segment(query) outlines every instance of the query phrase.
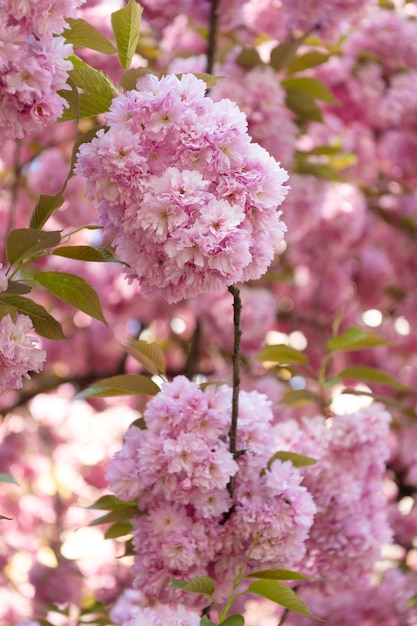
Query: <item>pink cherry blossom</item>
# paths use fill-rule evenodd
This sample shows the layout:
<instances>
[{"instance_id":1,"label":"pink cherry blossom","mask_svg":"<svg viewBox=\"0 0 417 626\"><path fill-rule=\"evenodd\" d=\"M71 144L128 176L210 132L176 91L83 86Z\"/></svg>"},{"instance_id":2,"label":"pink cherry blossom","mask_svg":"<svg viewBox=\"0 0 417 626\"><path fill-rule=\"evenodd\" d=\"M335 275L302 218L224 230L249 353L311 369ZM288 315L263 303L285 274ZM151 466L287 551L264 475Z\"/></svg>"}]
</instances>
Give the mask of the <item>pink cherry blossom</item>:
<instances>
[{"instance_id":1,"label":"pink cherry blossom","mask_svg":"<svg viewBox=\"0 0 417 626\"><path fill-rule=\"evenodd\" d=\"M194 76L185 74L179 79L174 76L157 77L150 75L138 81L136 89L116 97L106 118L109 130L99 132L93 141L80 147L76 168L76 172L87 177L87 195L98 202L99 218L112 242L118 256L128 264L127 277L138 281L141 292L146 298L160 295L173 302L238 282L260 277L270 264L285 230L277 208L285 198L287 174L263 148L252 143L248 135L246 118L232 101L224 100L215 103L205 95L205 84Z\"/></svg>"},{"instance_id":2,"label":"pink cherry blossom","mask_svg":"<svg viewBox=\"0 0 417 626\"><path fill-rule=\"evenodd\" d=\"M23 378L30 378L29 372L40 372L46 357L45 351L39 348L38 341L33 335L33 328L29 316L18 314L15 320L8 314L0 320L0 391L10 388L19 389L23 386Z\"/></svg>"}]
</instances>

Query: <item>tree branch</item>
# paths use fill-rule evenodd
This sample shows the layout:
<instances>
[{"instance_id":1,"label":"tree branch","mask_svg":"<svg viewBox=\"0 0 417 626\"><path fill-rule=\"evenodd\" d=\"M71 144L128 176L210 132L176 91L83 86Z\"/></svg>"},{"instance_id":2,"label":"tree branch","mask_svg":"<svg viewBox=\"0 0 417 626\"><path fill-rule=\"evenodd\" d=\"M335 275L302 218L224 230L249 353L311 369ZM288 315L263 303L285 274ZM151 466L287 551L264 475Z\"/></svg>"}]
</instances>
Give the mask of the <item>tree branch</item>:
<instances>
[{"instance_id":1,"label":"tree branch","mask_svg":"<svg viewBox=\"0 0 417 626\"><path fill-rule=\"evenodd\" d=\"M233 304L234 316L233 314L234 330L234 344L232 356L233 376L232 414L231 419L231 425L229 433L229 450L235 459L239 454L237 447L237 430L239 403L240 377L240 343L242 333L240 323L242 305L239 288L233 285L228 288L234 299ZM229 492L233 496L233 477L229 484Z\"/></svg>"},{"instance_id":2,"label":"tree branch","mask_svg":"<svg viewBox=\"0 0 417 626\"><path fill-rule=\"evenodd\" d=\"M207 56L206 69L206 73L211 74L213 73L213 70L216 52L217 35L218 23L218 10L219 0L211 0L210 7L210 17L209 24L208 41Z\"/></svg>"}]
</instances>

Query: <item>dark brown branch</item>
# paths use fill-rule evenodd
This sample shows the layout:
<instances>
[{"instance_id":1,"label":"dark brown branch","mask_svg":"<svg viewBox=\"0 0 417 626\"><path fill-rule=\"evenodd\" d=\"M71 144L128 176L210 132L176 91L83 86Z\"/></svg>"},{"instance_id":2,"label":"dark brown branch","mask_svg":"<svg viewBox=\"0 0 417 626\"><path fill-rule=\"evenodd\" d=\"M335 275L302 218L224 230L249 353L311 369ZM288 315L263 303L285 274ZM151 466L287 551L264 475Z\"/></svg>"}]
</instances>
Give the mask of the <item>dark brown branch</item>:
<instances>
[{"instance_id":1,"label":"dark brown branch","mask_svg":"<svg viewBox=\"0 0 417 626\"><path fill-rule=\"evenodd\" d=\"M217 35L218 23L218 10L219 0L211 0L210 7L210 15L209 24L208 41L207 56L206 69L206 73L212 74L215 60L216 52Z\"/></svg>"},{"instance_id":2,"label":"dark brown branch","mask_svg":"<svg viewBox=\"0 0 417 626\"><path fill-rule=\"evenodd\" d=\"M186 363L183 370L183 374L190 380L191 380L197 371L199 357L201 336L201 324L197 318L196 323Z\"/></svg>"},{"instance_id":3,"label":"dark brown branch","mask_svg":"<svg viewBox=\"0 0 417 626\"><path fill-rule=\"evenodd\" d=\"M21 141L16 138L13 159L13 163L14 179L10 191L10 203L5 234L5 240L3 264L6 262L6 244L8 235L13 228L14 224L14 219L18 200L18 196L21 174L20 158L21 146Z\"/></svg>"},{"instance_id":4,"label":"dark brown branch","mask_svg":"<svg viewBox=\"0 0 417 626\"><path fill-rule=\"evenodd\" d=\"M289 612L289 610L290 609L286 608L281 616L280 620L277 626L284 626L284 624Z\"/></svg>"},{"instance_id":5,"label":"dark brown branch","mask_svg":"<svg viewBox=\"0 0 417 626\"><path fill-rule=\"evenodd\" d=\"M233 376L232 414L231 419L231 425L229 433L229 448L231 453L235 459L240 455L237 449L237 432L239 401L240 379L240 345L242 333L240 323L242 305L240 296L240 292L237 287L232 285L228 288L234 299L233 303L234 339L234 344L232 356ZM233 497L233 492L234 482L232 477L228 486L229 494Z\"/></svg>"}]
</instances>

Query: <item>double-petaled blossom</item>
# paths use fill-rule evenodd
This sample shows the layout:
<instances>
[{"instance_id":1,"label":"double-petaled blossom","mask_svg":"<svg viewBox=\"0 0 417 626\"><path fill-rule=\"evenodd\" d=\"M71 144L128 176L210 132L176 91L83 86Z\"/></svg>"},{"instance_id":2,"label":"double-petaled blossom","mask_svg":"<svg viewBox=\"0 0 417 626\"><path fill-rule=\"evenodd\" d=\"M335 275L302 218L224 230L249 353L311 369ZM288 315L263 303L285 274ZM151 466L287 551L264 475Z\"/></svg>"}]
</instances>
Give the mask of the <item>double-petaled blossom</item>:
<instances>
[{"instance_id":1,"label":"double-petaled blossom","mask_svg":"<svg viewBox=\"0 0 417 626\"><path fill-rule=\"evenodd\" d=\"M237 435L237 448L243 452L236 460L229 449L228 437L231 415L232 389L225 385L219 387L209 386L204 390L180 375L168 384L149 402L144 413L145 430L133 426L128 430L122 450L115 455L107 474L113 491L123 500L139 498L139 511L134 523L133 545L136 555L133 571L135 587L165 602L179 596L167 587L172 577L190 579L197 576L210 575L217 581L216 598L222 602L230 593L239 568L249 553L248 569L259 569L265 566L291 568L301 560L316 508L311 496L302 484L302 473L289 462L275 461L270 468L263 472L271 455L272 415L271 402L259 392L241 392L239 398L239 427ZM233 477L235 486L232 498L228 484Z\"/></svg>"},{"instance_id":2,"label":"double-petaled blossom","mask_svg":"<svg viewBox=\"0 0 417 626\"><path fill-rule=\"evenodd\" d=\"M40 372L46 357L45 351L39 348L38 341L33 335L33 329L31 321L29 317L18 313L14 321L9 313L0 320L0 391L10 388L18 389L22 387L23 383L23 378L30 378L29 371Z\"/></svg>"},{"instance_id":3,"label":"double-petaled blossom","mask_svg":"<svg viewBox=\"0 0 417 626\"><path fill-rule=\"evenodd\" d=\"M83 0L39 0L35 2L12 2L12 0L0 0L0 140L11 138L24 138L29 133L55 121L63 112L66 102L57 91L68 88L66 82L73 63L68 60L73 50L61 34L66 25L65 18L76 16L76 9Z\"/></svg>"},{"instance_id":4,"label":"double-petaled blossom","mask_svg":"<svg viewBox=\"0 0 417 626\"><path fill-rule=\"evenodd\" d=\"M115 97L106 119L108 130L100 130L93 142L80 145L76 173L87 177L87 196L98 202L99 218L119 257L128 264L127 277L138 280L142 295L148 297L160 295L172 302L215 290L234 283L259 278L269 266L286 229L277 209L289 190L284 184L288 177L286 171L259 145L252 143L247 131L246 117L235 104L226 99L216 102L205 96L206 84L190 73L179 78L172 76L158 77L149 75L137 81L137 89Z\"/></svg>"}]
</instances>

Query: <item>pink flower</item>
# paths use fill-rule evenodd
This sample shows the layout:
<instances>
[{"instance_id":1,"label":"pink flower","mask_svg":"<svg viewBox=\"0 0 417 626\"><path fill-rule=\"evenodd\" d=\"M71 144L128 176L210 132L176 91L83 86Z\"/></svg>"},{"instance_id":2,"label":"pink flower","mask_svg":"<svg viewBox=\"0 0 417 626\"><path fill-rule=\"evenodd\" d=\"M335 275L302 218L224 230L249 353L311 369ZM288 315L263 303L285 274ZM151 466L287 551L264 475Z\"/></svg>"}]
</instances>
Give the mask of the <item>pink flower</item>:
<instances>
[{"instance_id":1,"label":"pink flower","mask_svg":"<svg viewBox=\"0 0 417 626\"><path fill-rule=\"evenodd\" d=\"M293 567L302 558L316 509L310 494L302 484L303 474L289 462L274 461L271 469L260 475L271 455L272 405L265 396L256 392L241 392L239 402L238 449L245 453L235 460L229 450L228 435L230 424L232 389L226 386L208 387L204 391L181 375L163 385L162 391L150 400L144 413L145 430L132 426L127 433L123 447L113 460L107 475L116 494L123 499L127 496L139 498L139 511L134 523L134 547L136 555L133 570L135 587L165 602L183 597L167 586L173 576L188 580L196 576L209 575L214 577L218 585L217 598L224 600L230 592L237 569L252 550L248 568L257 569L264 567ZM227 487L232 477L236 480L233 501ZM200 602L198 597L187 602Z\"/></svg>"},{"instance_id":2,"label":"pink flower","mask_svg":"<svg viewBox=\"0 0 417 626\"><path fill-rule=\"evenodd\" d=\"M23 383L22 378L30 378L29 371L40 372L46 357L46 353L38 347L38 340L31 336L33 329L31 321L29 317L18 313L14 322L9 314L0 320L0 391L10 388L20 389Z\"/></svg>"},{"instance_id":3,"label":"pink flower","mask_svg":"<svg viewBox=\"0 0 417 626\"><path fill-rule=\"evenodd\" d=\"M266 271L285 232L277 207L282 203L288 190L285 185L288 175L262 147L252 143L247 132L246 118L230 100L213 101L205 95L205 83L186 73L180 80L173 75L160 78L150 75L137 81L137 89L116 97L106 118L110 130L99 132L93 141L80 147L76 168L77 173L87 177L87 196L98 201L99 220L112 240L117 255L129 265L127 277L138 280L142 295L146 297L162 296L173 302L241 281L258 278Z\"/></svg>"},{"instance_id":4,"label":"pink flower","mask_svg":"<svg viewBox=\"0 0 417 626\"><path fill-rule=\"evenodd\" d=\"M200 622L200 618L197 613L187 610L183 605L173 606L161 606L157 607L148 607L135 609L134 616L128 621L123 623L121 626L199 626Z\"/></svg>"},{"instance_id":5,"label":"pink flower","mask_svg":"<svg viewBox=\"0 0 417 626\"><path fill-rule=\"evenodd\" d=\"M330 428L326 427L325 418L303 419L301 426L292 421L276 425L277 446L281 449L287 449L317 458L317 464L303 470L304 484L312 495L317 508L317 513L308 537L306 567L311 568L313 573L323 578L323 583L316 583L330 593L345 588L354 588L360 586L369 586L371 574L383 543L391 540L391 532L388 525L388 509L382 481L389 454L388 439L390 416L381 404L372 404L367 408L352 414L333 417Z\"/></svg>"},{"instance_id":6,"label":"pink flower","mask_svg":"<svg viewBox=\"0 0 417 626\"><path fill-rule=\"evenodd\" d=\"M62 36L39 39L30 33L22 32L18 26L8 26L7 15L0 18L0 95L2 102L0 113L0 139L11 138L22 138L28 133L58 118L62 113L66 105L65 100L56 92L67 88L66 81L73 64L66 59L72 54L72 46L66 43Z\"/></svg>"}]
</instances>

